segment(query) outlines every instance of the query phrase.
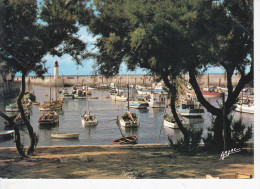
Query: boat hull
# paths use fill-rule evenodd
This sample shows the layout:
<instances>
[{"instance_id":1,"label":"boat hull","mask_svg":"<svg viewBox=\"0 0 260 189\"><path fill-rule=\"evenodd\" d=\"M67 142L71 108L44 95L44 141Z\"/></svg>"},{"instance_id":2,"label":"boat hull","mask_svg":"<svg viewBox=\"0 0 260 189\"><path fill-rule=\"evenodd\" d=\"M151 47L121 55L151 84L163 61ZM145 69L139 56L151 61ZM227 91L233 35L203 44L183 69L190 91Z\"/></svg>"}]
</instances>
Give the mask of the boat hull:
<instances>
[{"instance_id":1,"label":"boat hull","mask_svg":"<svg viewBox=\"0 0 260 189\"><path fill-rule=\"evenodd\" d=\"M52 138L63 139L78 139L79 137L79 133L52 133L51 136Z\"/></svg>"},{"instance_id":2,"label":"boat hull","mask_svg":"<svg viewBox=\"0 0 260 189\"><path fill-rule=\"evenodd\" d=\"M96 119L92 121L88 121L83 118L81 120L82 125L87 126L94 126L98 124L98 120Z\"/></svg>"},{"instance_id":3,"label":"boat hull","mask_svg":"<svg viewBox=\"0 0 260 189\"><path fill-rule=\"evenodd\" d=\"M236 111L244 113L254 114L254 106L252 105L250 106L247 104L242 105L236 104L235 112Z\"/></svg>"},{"instance_id":4,"label":"boat hull","mask_svg":"<svg viewBox=\"0 0 260 189\"><path fill-rule=\"evenodd\" d=\"M126 127L138 127L139 125L139 118L137 118L137 119L134 123L132 120L126 121L121 117L119 121L120 125Z\"/></svg>"},{"instance_id":5,"label":"boat hull","mask_svg":"<svg viewBox=\"0 0 260 189\"><path fill-rule=\"evenodd\" d=\"M176 109L178 113L182 116L187 117L201 117L203 115L204 111L204 109L184 109L178 108Z\"/></svg>"},{"instance_id":6,"label":"boat hull","mask_svg":"<svg viewBox=\"0 0 260 189\"><path fill-rule=\"evenodd\" d=\"M1 131L0 134L0 138L6 138L13 137L14 133L14 130L9 130L5 131Z\"/></svg>"},{"instance_id":7,"label":"boat hull","mask_svg":"<svg viewBox=\"0 0 260 189\"><path fill-rule=\"evenodd\" d=\"M165 126L171 128L178 128L178 126L176 122L174 123L168 121L164 119L163 124Z\"/></svg>"}]
</instances>

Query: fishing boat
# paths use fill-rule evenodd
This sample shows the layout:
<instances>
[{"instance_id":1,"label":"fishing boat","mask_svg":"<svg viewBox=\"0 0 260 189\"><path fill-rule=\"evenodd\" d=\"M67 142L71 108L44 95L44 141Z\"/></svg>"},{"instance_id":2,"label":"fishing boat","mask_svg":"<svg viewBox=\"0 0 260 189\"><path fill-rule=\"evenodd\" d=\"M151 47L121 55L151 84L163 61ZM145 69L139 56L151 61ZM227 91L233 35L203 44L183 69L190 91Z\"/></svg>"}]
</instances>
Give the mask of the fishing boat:
<instances>
[{"instance_id":1,"label":"fishing boat","mask_svg":"<svg viewBox=\"0 0 260 189\"><path fill-rule=\"evenodd\" d=\"M7 130L5 131L0 131L0 138L6 138L13 137L14 133L14 130Z\"/></svg>"},{"instance_id":2,"label":"fishing boat","mask_svg":"<svg viewBox=\"0 0 260 189\"><path fill-rule=\"evenodd\" d=\"M109 98L109 96L104 96L104 98Z\"/></svg>"},{"instance_id":3,"label":"fishing boat","mask_svg":"<svg viewBox=\"0 0 260 189\"><path fill-rule=\"evenodd\" d=\"M87 125L91 126L90 125L94 126L98 124L98 121L94 114L91 114L90 111L88 99L88 95L87 94L86 101L87 109L88 113L85 112L84 116L83 114L81 120L83 126L87 126Z\"/></svg>"},{"instance_id":4,"label":"fishing boat","mask_svg":"<svg viewBox=\"0 0 260 189\"><path fill-rule=\"evenodd\" d=\"M133 144L137 144L137 136L127 136L129 137L124 137L117 139L113 141L112 140L112 144L116 145L120 145Z\"/></svg>"},{"instance_id":5,"label":"fishing boat","mask_svg":"<svg viewBox=\"0 0 260 189\"><path fill-rule=\"evenodd\" d=\"M150 107L155 108L164 108L165 106L167 95L168 94L162 93L157 93L153 92L152 94L151 92L151 95L147 97L146 101L149 105Z\"/></svg>"},{"instance_id":6,"label":"fishing boat","mask_svg":"<svg viewBox=\"0 0 260 189\"><path fill-rule=\"evenodd\" d=\"M202 95L206 98L216 98L221 97L222 93L211 91L202 91ZM196 96L195 91L193 90L188 90L187 92L186 90L186 95L192 97Z\"/></svg>"},{"instance_id":7,"label":"fishing boat","mask_svg":"<svg viewBox=\"0 0 260 189\"><path fill-rule=\"evenodd\" d=\"M126 106L128 107L129 105L130 108L143 109L147 109L148 106L149 108L149 104L147 102L137 101L129 101L129 104L128 101L126 101Z\"/></svg>"},{"instance_id":8,"label":"fishing boat","mask_svg":"<svg viewBox=\"0 0 260 189\"><path fill-rule=\"evenodd\" d=\"M84 113L86 114L82 115L82 120L81 118L82 125L88 126L86 125L93 126L98 124L98 121L96 117L95 116L95 115L88 114Z\"/></svg>"},{"instance_id":9,"label":"fishing boat","mask_svg":"<svg viewBox=\"0 0 260 189\"><path fill-rule=\"evenodd\" d=\"M41 116L40 116L38 121L39 123L39 125L53 125L58 123L59 121L59 114L58 116L57 112L53 111L45 111L47 112L43 112Z\"/></svg>"},{"instance_id":10,"label":"fishing boat","mask_svg":"<svg viewBox=\"0 0 260 189\"><path fill-rule=\"evenodd\" d=\"M13 119L14 123L18 126L23 125L24 123L22 119L21 114L17 115L12 115L8 117L12 119ZM25 112L25 116L28 121L30 120L30 112L26 111L28 112ZM6 127L10 127L10 125L8 121L4 121L5 128Z\"/></svg>"},{"instance_id":11,"label":"fishing boat","mask_svg":"<svg viewBox=\"0 0 260 189\"><path fill-rule=\"evenodd\" d=\"M178 128L178 126L174 118L168 114L167 114L164 116L163 125L170 128Z\"/></svg>"},{"instance_id":12,"label":"fishing boat","mask_svg":"<svg viewBox=\"0 0 260 189\"><path fill-rule=\"evenodd\" d=\"M254 114L254 104L252 103L246 103L248 104L240 103L241 104L238 103L234 105L237 107L235 107L235 111L237 111L243 113L247 113Z\"/></svg>"},{"instance_id":13,"label":"fishing boat","mask_svg":"<svg viewBox=\"0 0 260 189\"><path fill-rule=\"evenodd\" d=\"M222 93L211 91L202 91L202 95L206 98L214 98L221 97Z\"/></svg>"},{"instance_id":14,"label":"fishing boat","mask_svg":"<svg viewBox=\"0 0 260 189\"><path fill-rule=\"evenodd\" d=\"M78 139L79 137L79 133L52 133L51 136L52 138L65 139Z\"/></svg>"},{"instance_id":15,"label":"fishing boat","mask_svg":"<svg viewBox=\"0 0 260 189\"><path fill-rule=\"evenodd\" d=\"M127 100L127 96L118 94L111 94L111 99L115 101L120 101L125 102Z\"/></svg>"},{"instance_id":16,"label":"fishing boat","mask_svg":"<svg viewBox=\"0 0 260 189\"><path fill-rule=\"evenodd\" d=\"M33 102L33 105L40 105L40 102Z\"/></svg>"},{"instance_id":17,"label":"fishing boat","mask_svg":"<svg viewBox=\"0 0 260 189\"><path fill-rule=\"evenodd\" d=\"M85 99L86 98L86 94L82 89L78 88L76 91L76 92L73 96L73 98L78 99Z\"/></svg>"},{"instance_id":18,"label":"fishing boat","mask_svg":"<svg viewBox=\"0 0 260 189\"><path fill-rule=\"evenodd\" d=\"M109 86L105 84L103 84L101 85L96 89L109 89Z\"/></svg>"},{"instance_id":19,"label":"fishing boat","mask_svg":"<svg viewBox=\"0 0 260 189\"><path fill-rule=\"evenodd\" d=\"M119 120L120 125L126 127L138 127L139 125L139 119L135 113L127 111L127 112L122 115L121 116Z\"/></svg>"},{"instance_id":20,"label":"fishing boat","mask_svg":"<svg viewBox=\"0 0 260 189\"><path fill-rule=\"evenodd\" d=\"M18 112L19 110L17 103L13 103L15 104L11 104L7 106L6 105L5 111L8 112ZM22 104L24 111L26 111L28 110L28 105L24 104L23 106Z\"/></svg>"},{"instance_id":21,"label":"fishing boat","mask_svg":"<svg viewBox=\"0 0 260 189\"><path fill-rule=\"evenodd\" d=\"M128 100L128 106L127 104L128 110L126 113L122 114L119 120L120 125L126 127L138 127L139 125L139 119L135 113L131 112L129 112L129 106L130 108L129 102ZM129 99L129 82L128 85L128 94L127 99Z\"/></svg>"},{"instance_id":22,"label":"fishing boat","mask_svg":"<svg viewBox=\"0 0 260 189\"><path fill-rule=\"evenodd\" d=\"M176 109L178 113L182 116L187 117L201 117L204 112L204 110L201 106L200 103L195 101L196 100L190 100L186 99L182 101L181 105L177 108Z\"/></svg>"},{"instance_id":23,"label":"fishing boat","mask_svg":"<svg viewBox=\"0 0 260 189\"><path fill-rule=\"evenodd\" d=\"M68 90L66 89L68 88L63 88L60 92L59 96L61 97L59 98L67 99L71 99L72 98L72 94L69 94Z\"/></svg>"}]
</instances>

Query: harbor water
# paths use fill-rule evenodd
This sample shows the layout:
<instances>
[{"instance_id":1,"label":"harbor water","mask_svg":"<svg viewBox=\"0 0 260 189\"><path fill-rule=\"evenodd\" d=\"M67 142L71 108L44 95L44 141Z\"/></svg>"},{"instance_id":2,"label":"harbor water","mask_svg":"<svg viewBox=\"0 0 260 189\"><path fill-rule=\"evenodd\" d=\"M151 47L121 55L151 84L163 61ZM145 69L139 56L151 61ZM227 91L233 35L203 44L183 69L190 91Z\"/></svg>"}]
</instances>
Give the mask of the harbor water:
<instances>
[{"instance_id":1,"label":"harbor water","mask_svg":"<svg viewBox=\"0 0 260 189\"><path fill-rule=\"evenodd\" d=\"M39 115L39 106L32 105L30 122L39 138L38 146L80 145L110 145L114 139L122 137L119 129L116 123L116 118L127 111L126 102L112 101L109 94L109 90L93 90L91 95L99 98L97 99L89 99L90 112L96 115L98 122L98 126L89 126L83 127L81 124L81 116L87 111L85 99L65 99L62 112L60 112L58 125L51 127L40 127L38 123ZM179 129L173 129L162 126L162 123L164 108L153 108L149 107L147 110L137 109L130 109L130 111L135 112L140 119L140 126L137 128L127 128L121 127L123 134L127 136L138 135L138 144L156 144L160 135L159 144L169 144L168 137L169 135L175 143L182 135ZM199 128L203 128L203 137L207 136L207 129L211 124L211 114L205 110L205 112L202 118L185 118L184 123L186 127ZM49 87L33 86L32 89L36 95L37 99L35 100L43 104L44 101L49 100ZM55 139L51 138L51 133L61 133L80 133L79 139ZM238 119L241 115L246 126L254 125L254 114L241 114L233 111L234 119ZM28 132L25 126L20 126L22 143L26 146L28 146L30 142ZM15 147L14 139L10 139L8 140L0 140L0 147ZM1 112L5 110L5 106L15 102L16 98L4 101L1 101L0 108ZM217 106L217 104L221 103L221 98L211 98L210 103ZM0 117L0 131L4 131L4 120ZM69 87L67 91L71 92L73 88ZM105 98L104 96L109 96L109 98Z\"/></svg>"}]
</instances>

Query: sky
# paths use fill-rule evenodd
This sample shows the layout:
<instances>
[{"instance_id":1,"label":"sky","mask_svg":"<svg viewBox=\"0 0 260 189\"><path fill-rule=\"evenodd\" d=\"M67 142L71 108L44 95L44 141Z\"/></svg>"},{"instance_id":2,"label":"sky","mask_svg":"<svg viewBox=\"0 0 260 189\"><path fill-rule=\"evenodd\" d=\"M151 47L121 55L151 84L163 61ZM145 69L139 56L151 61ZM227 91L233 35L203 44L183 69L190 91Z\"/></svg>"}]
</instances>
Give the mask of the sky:
<instances>
[{"instance_id":1,"label":"sky","mask_svg":"<svg viewBox=\"0 0 260 189\"><path fill-rule=\"evenodd\" d=\"M79 65L77 66L76 64L69 55L65 55L61 57L54 56L50 55L47 55L42 59L47 60L46 65L48 69L48 73L45 74L47 75L51 74L52 76L54 72L54 62L57 60L59 64L59 75L92 75L94 70L93 71L94 60L87 60L83 61L83 66ZM94 46L94 41L95 43L96 38L91 35L86 29L86 27L82 27L78 33L80 37L80 39L88 44L88 50L93 50ZM120 70L119 74L123 75L124 74L145 74L147 73L144 69L138 68L134 71L127 71L127 67L126 64L122 64L120 68Z\"/></svg>"}]
</instances>

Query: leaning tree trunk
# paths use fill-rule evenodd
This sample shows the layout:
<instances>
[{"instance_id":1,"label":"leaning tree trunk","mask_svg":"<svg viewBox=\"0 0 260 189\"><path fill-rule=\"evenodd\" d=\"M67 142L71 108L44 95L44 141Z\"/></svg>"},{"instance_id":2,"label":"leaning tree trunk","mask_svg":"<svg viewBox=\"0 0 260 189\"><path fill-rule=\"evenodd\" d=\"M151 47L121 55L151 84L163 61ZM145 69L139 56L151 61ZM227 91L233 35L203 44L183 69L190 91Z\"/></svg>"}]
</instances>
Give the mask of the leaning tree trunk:
<instances>
[{"instance_id":1,"label":"leaning tree trunk","mask_svg":"<svg viewBox=\"0 0 260 189\"><path fill-rule=\"evenodd\" d=\"M25 81L26 73L23 72L22 75L22 87L19 94L17 101L18 107L21 114L22 119L28 130L30 138L30 145L27 152L27 155L33 154L34 150L34 148L36 145L36 140L35 135L33 129L33 128L30 123L27 119L25 115L25 113L21 102L23 97L24 97L25 91Z\"/></svg>"},{"instance_id":2,"label":"leaning tree trunk","mask_svg":"<svg viewBox=\"0 0 260 189\"><path fill-rule=\"evenodd\" d=\"M175 94L171 93L172 94L171 97L171 105L170 103L172 113L175 120L178 125L178 126L182 133L183 133L185 142L189 143L189 137L187 129L184 127L177 114L176 109L175 102L176 96L176 92Z\"/></svg>"},{"instance_id":3,"label":"leaning tree trunk","mask_svg":"<svg viewBox=\"0 0 260 189\"><path fill-rule=\"evenodd\" d=\"M176 97L176 89L174 85L173 87L172 83L171 85L167 77L163 77L163 80L165 84L169 89L171 94L171 105L170 103L172 113L175 120L178 125L178 126L182 133L183 133L185 142L189 143L189 137L187 129L184 127L177 114L176 109L175 103Z\"/></svg>"},{"instance_id":4,"label":"leaning tree trunk","mask_svg":"<svg viewBox=\"0 0 260 189\"><path fill-rule=\"evenodd\" d=\"M9 122L10 125L14 128L15 132L15 141L17 150L21 158L23 158L28 157L25 154L25 153L22 146L20 138L20 134L19 130L17 126L14 122L13 119L12 119L1 111L0 112L0 116Z\"/></svg>"}]
</instances>

